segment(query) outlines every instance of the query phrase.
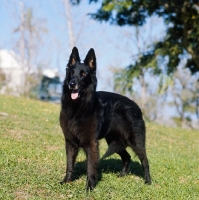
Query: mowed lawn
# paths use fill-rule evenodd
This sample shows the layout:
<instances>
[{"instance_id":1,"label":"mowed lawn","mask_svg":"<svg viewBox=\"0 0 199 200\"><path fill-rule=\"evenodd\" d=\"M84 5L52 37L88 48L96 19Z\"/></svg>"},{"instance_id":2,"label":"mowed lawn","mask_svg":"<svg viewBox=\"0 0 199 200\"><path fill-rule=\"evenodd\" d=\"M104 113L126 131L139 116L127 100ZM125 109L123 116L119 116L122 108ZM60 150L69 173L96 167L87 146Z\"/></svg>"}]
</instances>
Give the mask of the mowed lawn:
<instances>
[{"instance_id":1,"label":"mowed lawn","mask_svg":"<svg viewBox=\"0 0 199 200\"><path fill-rule=\"evenodd\" d=\"M59 183L65 175L65 159L64 138L59 125L59 117L60 105L56 105L28 99L0 96L0 199L4 200L9 199L50 199L54 200L63 199L108 199L114 199L118 200L131 199L146 199L150 200L155 199L159 200L164 199L173 200L188 199L192 200L199 199L199 130L187 130L179 128L166 127L150 123L146 123L147 129L147 151L149 160L152 179L152 185L144 185L142 169L139 160L131 150L127 149L132 158L130 175L120 178L117 177L121 168L121 159L115 154L100 163L98 179L98 183L94 191L86 193L85 187L86 181L86 166L84 153L81 150L78 156L75 170L74 181L68 184L60 185ZM105 141L101 139L100 144L100 154L103 155L107 148ZM6 117L5 113L9 114Z\"/></svg>"}]
</instances>

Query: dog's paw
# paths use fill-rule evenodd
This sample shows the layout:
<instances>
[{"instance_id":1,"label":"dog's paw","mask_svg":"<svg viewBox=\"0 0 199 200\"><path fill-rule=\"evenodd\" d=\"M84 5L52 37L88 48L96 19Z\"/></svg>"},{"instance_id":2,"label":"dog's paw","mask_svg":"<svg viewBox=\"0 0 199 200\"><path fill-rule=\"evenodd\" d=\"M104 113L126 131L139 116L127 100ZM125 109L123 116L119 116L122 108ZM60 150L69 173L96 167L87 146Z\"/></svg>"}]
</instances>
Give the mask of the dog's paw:
<instances>
[{"instance_id":1,"label":"dog's paw","mask_svg":"<svg viewBox=\"0 0 199 200\"><path fill-rule=\"evenodd\" d=\"M62 185L66 183L65 181L60 181L59 183Z\"/></svg>"},{"instance_id":2,"label":"dog's paw","mask_svg":"<svg viewBox=\"0 0 199 200\"><path fill-rule=\"evenodd\" d=\"M152 184L151 180L145 180L145 184L151 185Z\"/></svg>"},{"instance_id":3,"label":"dog's paw","mask_svg":"<svg viewBox=\"0 0 199 200\"><path fill-rule=\"evenodd\" d=\"M126 174L126 173L121 171L118 175L119 178L125 176Z\"/></svg>"},{"instance_id":4,"label":"dog's paw","mask_svg":"<svg viewBox=\"0 0 199 200\"><path fill-rule=\"evenodd\" d=\"M70 178L66 175L62 181L59 183L62 185L66 183L67 183L71 182L71 178Z\"/></svg>"},{"instance_id":5,"label":"dog's paw","mask_svg":"<svg viewBox=\"0 0 199 200\"><path fill-rule=\"evenodd\" d=\"M149 174L145 175L144 180L145 178L145 184L151 185L151 178Z\"/></svg>"},{"instance_id":6,"label":"dog's paw","mask_svg":"<svg viewBox=\"0 0 199 200\"><path fill-rule=\"evenodd\" d=\"M129 163L127 166L123 167L123 168L118 176L118 177L122 177L130 173L130 168Z\"/></svg>"},{"instance_id":7,"label":"dog's paw","mask_svg":"<svg viewBox=\"0 0 199 200\"><path fill-rule=\"evenodd\" d=\"M89 179L88 179L86 188L88 192L90 189L92 191L94 188L96 184L95 180Z\"/></svg>"}]
</instances>

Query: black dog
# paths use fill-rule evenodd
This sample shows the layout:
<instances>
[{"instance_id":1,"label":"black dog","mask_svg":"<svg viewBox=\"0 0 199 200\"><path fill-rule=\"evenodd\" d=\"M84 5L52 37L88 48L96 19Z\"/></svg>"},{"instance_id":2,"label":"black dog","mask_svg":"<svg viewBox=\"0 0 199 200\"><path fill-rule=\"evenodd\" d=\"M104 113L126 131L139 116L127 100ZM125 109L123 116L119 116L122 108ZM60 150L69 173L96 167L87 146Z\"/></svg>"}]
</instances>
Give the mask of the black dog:
<instances>
[{"instance_id":1,"label":"black dog","mask_svg":"<svg viewBox=\"0 0 199 200\"><path fill-rule=\"evenodd\" d=\"M130 171L129 170L130 156L126 150L127 145L131 147L140 159L144 172L145 183L151 184L148 160L146 155L145 144L145 124L142 118L142 114L140 109L136 103L125 97L118 94L107 92L96 92L97 81L96 74L96 59L94 50L90 49L83 63L80 63L80 59L78 49L74 47L70 56L66 71L66 75L63 86L62 105L60 115L60 124L64 134L65 138L67 161L66 175L61 183L70 182L79 148L83 148L86 154L87 160L87 189L93 189L96 183L97 168L99 159L98 140L105 137L108 144L109 148L104 157L106 157L114 153L119 153L123 162L123 166L119 176L123 176Z\"/></svg>"}]
</instances>

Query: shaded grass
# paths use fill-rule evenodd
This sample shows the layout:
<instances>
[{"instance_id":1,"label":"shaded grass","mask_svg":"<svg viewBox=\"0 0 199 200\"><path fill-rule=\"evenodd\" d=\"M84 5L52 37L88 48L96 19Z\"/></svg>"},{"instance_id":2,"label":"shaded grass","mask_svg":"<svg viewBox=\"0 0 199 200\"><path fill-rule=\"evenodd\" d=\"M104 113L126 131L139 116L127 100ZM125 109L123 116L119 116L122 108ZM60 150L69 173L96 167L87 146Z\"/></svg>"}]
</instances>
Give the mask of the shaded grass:
<instances>
[{"instance_id":1,"label":"shaded grass","mask_svg":"<svg viewBox=\"0 0 199 200\"><path fill-rule=\"evenodd\" d=\"M147 152L151 169L152 181L152 185L150 186L144 184L142 168L138 159L130 149L127 149L132 158L130 174L122 178L117 177L121 168L121 160L116 154L100 162L99 173L99 181L94 191L89 193L85 193L86 175L85 155L81 150L79 154L75 170L74 181L68 184L62 185L59 184L64 175L65 169L65 159L64 138L59 125L59 114L60 106L43 102L19 98L0 96L0 111L10 114L7 116L0 116L0 199L102 199L186 199L198 199L199 195L199 131L187 130L179 128L171 128L153 124L147 124ZM101 139L100 144L100 154L103 155L107 148L105 141Z\"/></svg>"}]
</instances>

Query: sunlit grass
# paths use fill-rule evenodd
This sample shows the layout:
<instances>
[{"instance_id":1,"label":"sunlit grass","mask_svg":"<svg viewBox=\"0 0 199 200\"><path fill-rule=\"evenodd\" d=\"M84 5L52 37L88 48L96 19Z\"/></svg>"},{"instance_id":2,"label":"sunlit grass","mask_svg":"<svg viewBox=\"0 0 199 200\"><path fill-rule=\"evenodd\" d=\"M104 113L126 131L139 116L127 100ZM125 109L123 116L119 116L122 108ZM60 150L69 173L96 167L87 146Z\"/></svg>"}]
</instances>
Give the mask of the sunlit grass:
<instances>
[{"instance_id":1,"label":"sunlit grass","mask_svg":"<svg viewBox=\"0 0 199 200\"><path fill-rule=\"evenodd\" d=\"M63 135L59 126L59 114L60 106L48 103L20 98L0 96L0 112L8 113L8 116L0 115L0 199L77 199L150 199L191 199L198 199L199 195L199 131L187 130L179 128L171 128L153 124L147 124L147 151L151 169L152 181L152 186L144 185L143 175L139 160L132 151L128 149L132 159L131 168L131 173L123 178L118 178L117 176L121 167L121 162L119 158L116 154L104 161L100 161L99 174L99 181L94 191L89 193L85 193L86 175L85 154L80 150L75 170L74 181L69 184L61 185L59 183L63 178L65 170L65 157L64 140ZM103 139L100 143L100 153L103 154L107 148L106 144Z\"/></svg>"}]
</instances>

